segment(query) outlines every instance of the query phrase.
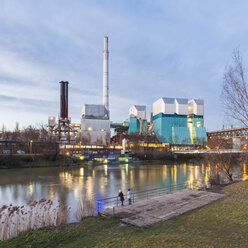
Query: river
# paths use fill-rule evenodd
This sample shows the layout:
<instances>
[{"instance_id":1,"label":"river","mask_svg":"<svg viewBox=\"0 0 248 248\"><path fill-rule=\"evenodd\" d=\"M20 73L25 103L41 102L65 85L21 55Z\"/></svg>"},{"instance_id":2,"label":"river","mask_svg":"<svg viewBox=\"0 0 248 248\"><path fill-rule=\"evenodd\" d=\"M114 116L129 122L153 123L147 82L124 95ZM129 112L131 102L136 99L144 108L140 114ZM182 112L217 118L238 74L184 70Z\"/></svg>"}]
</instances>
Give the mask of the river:
<instances>
[{"instance_id":1,"label":"river","mask_svg":"<svg viewBox=\"0 0 248 248\"><path fill-rule=\"evenodd\" d=\"M85 166L70 168L58 168L60 167L48 168L16 169L10 170L0 170L0 206L6 204L11 204L20 206L25 204L29 201L38 201L43 198L47 199L58 200L62 203L71 208L70 221L76 221L75 216L76 209L80 200L84 198L91 199L95 203L97 199L107 197L116 196L120 188L125 194L130 187L133 192L178 184L184 184L207 183L209 176L209 167L201 163L194 164L190 163L177 163L171 164L127 165L129 164L117 165ZM246 168L245 164L240 171L242 179L247 179Z\"/></svg>"}]
</instances>

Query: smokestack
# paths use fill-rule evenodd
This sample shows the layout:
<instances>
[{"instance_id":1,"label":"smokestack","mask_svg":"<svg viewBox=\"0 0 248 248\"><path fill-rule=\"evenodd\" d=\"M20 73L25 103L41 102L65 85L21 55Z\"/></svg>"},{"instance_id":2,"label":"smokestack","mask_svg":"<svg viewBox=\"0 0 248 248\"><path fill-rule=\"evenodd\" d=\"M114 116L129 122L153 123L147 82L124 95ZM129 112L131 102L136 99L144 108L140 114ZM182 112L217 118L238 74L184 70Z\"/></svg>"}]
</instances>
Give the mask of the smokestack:
<instances>
[{"instance_id":1,"label":"smokestack","mask_svg":"<svg viewBox=\"0 0 248 248\"><path fill-rule=\"evenodd\" d=\"M68 119L68 83L69 85L68 81L63 82L65 83L65 119Z\"/></svg>"},{"instance_id":2,"label":"smokestack","mask_svg":"<svg viewBox=\"0 0 248 248\"><path fill-rule=\"evenodd\" d=\"M65 111L65 85L63 81L59 82L60 84L60 119L64 119Z\"/></svg>"},{"instance_id":3,"label":"smokestack","mask_svg":"<svg viewBox=\"0 0 248 248\"><path fill-rule=\"evenodd\" d=\"M108 117L109 119L109 90L108 73L108 58L109 54L108 47L108 38L106 35L104 38L104 43L103 60L103 104L105 107L107 111Z\"/></svg>"},{"instance_id":4,"label":"smokestack","mask_svg":"<svg viewBox=\"0 0 248 248\"><path fill-rule=\"evenodd\" d=\"M68 84L70 84L66 81L67 82L62 81L58 83L60 83L60 119L68 119Z\"/></svg>"}]
</instances>

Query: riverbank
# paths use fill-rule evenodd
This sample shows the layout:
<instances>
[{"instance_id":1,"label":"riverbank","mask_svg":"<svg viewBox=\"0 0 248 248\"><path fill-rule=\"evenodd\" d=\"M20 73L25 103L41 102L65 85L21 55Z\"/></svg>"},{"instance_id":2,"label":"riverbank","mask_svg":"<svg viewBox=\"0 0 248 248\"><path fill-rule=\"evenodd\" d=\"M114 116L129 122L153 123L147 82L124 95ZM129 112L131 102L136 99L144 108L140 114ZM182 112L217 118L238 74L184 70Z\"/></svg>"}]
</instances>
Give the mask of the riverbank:
<instances>
[{"instance_id":1,"label":"riverbank","mask_svg":"<svg viewBox=\"0 0 248 248\"><path fill-rule=\"evenodd\" d=\"M26 232L11 240L0 242L0 247L8 247L12 248L17 247L105 247L247 247L248 233L247 234L248 214L248 181L233 184L225 187L224 191L228 197L222 200L217 201L211 204L172 218L172 219L140 228L129 225L123 225L117 217L90 217L77 224L68 224L56 228L54 227L34 231Z\"/></svg>"},{"instance_id":2,"label":"riverbank","mask_svg":"<svg viewBox=\"0 0 248 248\"><path fill-rule=\"evenodd\" d=\"M7 155L1 154L0 157L0 169L10 169L25 168L46 167L53 167L66 166L64 167L70 166L74 164L76 164L74 160L68 156L59 154L21 154Z\"/></svg>"},{"instance_id":3,"label":"riverbank","mask_svg":"<svg viewBox=\"0 0 248 248\"><path fill-rule=\"evenodd\" d=\"M70 156L58 154L58 155L33 154L22 154L6 155L2 155L1 153L0 158L0 169L7 169L28 168L32 168L53 167L57 167L80 166L96 166L105 164L95 161L94 162L90 161L79 160ZM135 164L140 165L138 164L142 163L142 165L155 164L160 164L165 162L166 161L156 160L143 160L141 161L134 161L136 162L129 161L128 164ZM110 163L112 162L106 164L111 164L116 165L116 163ZM121 164L126 164L124 163L118 163Z\"/></svg>"},{"instance_id":4,"label":"riverbank","mask_svg":"<svg viewBox=\"0 0 248 248\"><path fill-rule=\"evenodd\" d=\"M80 166L84 165L89 166L96 166L106 164L112 165L121 164L135 164L139 165L140 164L144 165L155 164L159 164L181 162L192 162L192 163L201 161L198 159L191 158L182 159L178 159L174 160L173 158L159 159L147 159L130 161L125 163L124 162L120 163L114 163L110 162L106 163L102 163L97 161L92 161L80 160L71 156L63 155L59 154L55 155L37 154L22 154L6 155L0 154L0 169L9 169L26 168L49 167L57 167Z\"/></svg>"}]
</instances>

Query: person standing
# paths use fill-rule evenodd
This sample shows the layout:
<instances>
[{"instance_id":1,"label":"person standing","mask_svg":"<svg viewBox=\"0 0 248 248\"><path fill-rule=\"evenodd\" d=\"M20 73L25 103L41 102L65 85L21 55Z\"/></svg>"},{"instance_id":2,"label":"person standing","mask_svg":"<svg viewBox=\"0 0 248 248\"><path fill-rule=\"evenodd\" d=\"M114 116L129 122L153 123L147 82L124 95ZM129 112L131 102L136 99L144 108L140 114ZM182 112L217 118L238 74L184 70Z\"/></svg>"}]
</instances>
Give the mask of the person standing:
<instances>
[{"instance_id":1,"label":"person standing","mask_svg":"<svg viewBox=\"0 0 248 248\"><path fill-rule=\"evenodd\" d=\"M129 204L130 206L132 203L132 193L130 189L128 189L127 194L127 196Z\"/></svg>"},{"instance_id":2,"label":"person standing","mask_svg":"<svg viewBox=\"0 0 248 248\"><path fill-rule=\"evenodd\" d=\"M119 189L119 194L118 195L120 199L122 207L123 205L124 207L123 201L124 203L124 195L122 191L120 190Z\"/></svg>"}]
</instances>

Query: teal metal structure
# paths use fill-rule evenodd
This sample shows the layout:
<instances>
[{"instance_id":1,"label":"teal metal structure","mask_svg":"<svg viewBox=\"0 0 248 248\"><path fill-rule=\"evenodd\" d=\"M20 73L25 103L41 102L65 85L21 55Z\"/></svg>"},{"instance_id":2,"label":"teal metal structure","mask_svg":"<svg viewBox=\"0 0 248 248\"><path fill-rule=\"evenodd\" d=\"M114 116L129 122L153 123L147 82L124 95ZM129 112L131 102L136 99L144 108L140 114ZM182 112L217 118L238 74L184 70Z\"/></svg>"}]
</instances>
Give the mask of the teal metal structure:
<instances>
[{"instance_id":1,"label":"teal metal structure","mask_svg":"<svg viewBox=\"0 0 248 248\"><path fill-rule=\"evenodd\" d=\"M204 121L203 116L195 116L189 117L186 115L179 115L175 114L171 115L160 113L153 117L153 129L157 137L161 142L166 143L176 144L193 145L191 144L203 145L207 140L206 131L204 127Z\"/></svg>"},{"instance_id":2,"label":"teal metal structure","mask_svg":"<svg viewBox=\"0 0 248 248\"><path fill-rule=\"evenodd\" d=\"M144 135L146 132L147 124L147 120L142 120L142 126L142 130L140 130L140 122L141 120L140 120L135 117L131 117L127 119L128 124L129 122L128 134L131 135L140 134L140 133Z\"/></svg>"}]
</instances>

